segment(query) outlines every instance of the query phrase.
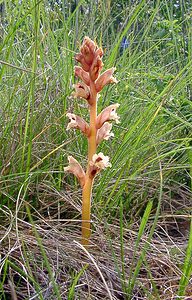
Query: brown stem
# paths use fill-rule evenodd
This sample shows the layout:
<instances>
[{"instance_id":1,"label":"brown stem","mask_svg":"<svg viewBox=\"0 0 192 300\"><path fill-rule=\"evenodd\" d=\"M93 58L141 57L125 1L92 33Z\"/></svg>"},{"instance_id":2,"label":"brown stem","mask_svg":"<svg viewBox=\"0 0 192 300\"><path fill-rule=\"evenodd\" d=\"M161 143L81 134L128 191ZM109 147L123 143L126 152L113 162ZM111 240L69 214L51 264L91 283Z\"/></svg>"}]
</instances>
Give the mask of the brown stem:
<instances>
[{"instance_id":1,"label":"brown stem","mask_svg":"<svg viewBox=\"0 0 192 300\"><path fill-rule=\"evenodd\" d=\"M95 84L92 80L90 83L90 89L91 99L91 101L94 104L90 105L90 134L88 138L88 162L86 175L85 179L85 183L83 188L82 197L82 245L86 246L87 245L89 244L89 240L91 233L90 219L91 211L91 206L92 188L94 179L89 177L89 170L90 166L89 163L92 159L93 156L96 152L96 135L97 131L96 127L97 111L97 93L95 88Z\"/></svg>"}]
</instances>

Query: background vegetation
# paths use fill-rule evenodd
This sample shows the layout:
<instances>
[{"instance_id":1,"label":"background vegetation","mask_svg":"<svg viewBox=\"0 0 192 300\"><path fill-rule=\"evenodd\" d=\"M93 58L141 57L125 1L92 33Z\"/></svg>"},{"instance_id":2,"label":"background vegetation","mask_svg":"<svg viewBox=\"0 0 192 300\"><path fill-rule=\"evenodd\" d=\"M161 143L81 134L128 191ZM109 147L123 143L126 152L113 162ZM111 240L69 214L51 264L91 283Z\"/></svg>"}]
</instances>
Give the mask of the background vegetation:
<instances>
[{"instance_id":1,"label":"background vegetation","mask_svg":"<svg viewBox=\"0 0 192 300\"><path fill-rule=\"evenodd\" d=\"M125 0L89 1L7 0L1 1L0 56L0 201L0 236L1 240L0 299L187 299L192 299L192 224L191 220L192 204L192 69L191 62L192 55L191 6L190 1L178 0L137 1ZM105 69L116 65L116 77L119 81L118 85L106 87L98 103L99 110L112 103L120 103L119 114L122 122L114 127L115 138L99 147L103 153L110 156L112 167L98 176L94 190L92 211L93 227L92 243L93 249L88 252L79 245L81 209L81 196L79 186L73 176L66 176L63 169L67 164L67 154L72 154L83 164L86 160L87 144L79 132L66 132L67 121L66 112L82 113L86 120L86 103L71 97L75 80L73 72L74 56L86 34L104 48Z\"/></svg>"}]
</instances>

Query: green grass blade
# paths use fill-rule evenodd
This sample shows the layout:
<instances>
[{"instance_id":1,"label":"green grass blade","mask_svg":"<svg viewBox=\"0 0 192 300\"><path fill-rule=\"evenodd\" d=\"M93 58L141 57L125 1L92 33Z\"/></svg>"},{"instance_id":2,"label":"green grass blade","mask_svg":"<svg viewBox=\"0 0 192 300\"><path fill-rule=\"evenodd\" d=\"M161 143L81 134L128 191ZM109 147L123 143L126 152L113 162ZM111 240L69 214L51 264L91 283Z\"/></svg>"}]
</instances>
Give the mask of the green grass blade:
<instances>
[{"instance_id":1,"label":"green grass blade","mask_svg":"<svg viewBox=\"0 0 192 300\"><path fill-rule=\"evenodd\" d=\"M185 296L185 291L187 287L192 274L192 218L191 216L190 228L188 244L185 257L184 262L181 279L180 278L178 293L178 298L176 299L180 299L180 297Z\"/></svg>"}]
</instances>

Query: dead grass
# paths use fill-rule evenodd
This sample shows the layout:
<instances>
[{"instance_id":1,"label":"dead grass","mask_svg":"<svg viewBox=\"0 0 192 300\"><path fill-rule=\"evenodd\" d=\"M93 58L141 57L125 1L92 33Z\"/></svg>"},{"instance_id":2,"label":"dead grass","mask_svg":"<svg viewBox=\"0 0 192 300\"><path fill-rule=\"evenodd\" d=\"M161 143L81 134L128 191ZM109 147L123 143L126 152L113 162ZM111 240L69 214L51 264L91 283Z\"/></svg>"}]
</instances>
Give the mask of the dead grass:
<instances>
[{"instance_id":1,"label":"dead grass","mask_svg":"<svg viewBox=\"0 0 192 300\"><path fill-rule=\"evenodd\" d=\"M38 290L40 290L44 299L57 299L54 293L53 287L41 249L40 244L42 244L49 262L55 282L57 283L60 289L61 299L128 299L128 296L132 299L176 299L178 286L181 275L181 268L185 254L187 243L187 228L183 233L176 227L178 235L172 234L167 230L168 223L165 217L159 219L155 234L151 242L144 262L138 276L132 295L127 294L123 287L127 285L128 281L131 276L130 272L131 266L134 267L146 242L148 233L146 231L137 250L136 257L133 261L133 250L135 245L138 232L138 224L136 223L130 227L124 228L124 268L126 276L124 283L122 275L122 260L120 248L120 231L118 223L114 224L104 224L95 219L93 221L93 226L94 230L89 252L82 248L79 242L80 223L78 219L58 219L51 217L41 217L39 212L39 218L35 220L34 226L18 217L17 222L10 215L11 227L1 226L0 236L2 240L0 248L1 258L1 282L3 282L3 287L5 299L40 299L38 295ZM69 292L76 277L83 267L86 267L75 286L75 294L74 298L68 298ZM190 282L186 294L185 300L191 299L192 289L192 282ZM188 218L183 218L185 223Z\"/></svg>"},{"instance_id":2,"label":"dead grass","mask_svg":"<svg viewBox=\"0 0 192 300\"><path fill-rule=\"evenodd\" d=\"M119 219L114 219L110 225L105 219L99 220L95 212L97 208L93 204L93 214L92 225L93 231L89 253L80 245L80 229L81 225L80 216L81 206L79 192L72 192L65 183L65 190L60 191L50 186L49 182L45 181L37 187L29 186L29 199L26 203L24 198L20 197L15 201L16 207L16 214L12 213L7 207L0 207L5 219L1 217L0 240L0 251L1 259L0 270L3 293L1 295L2 299L24 300L29 299L58 299L54 292L53 279L59 289L62 299L103 299L117 299L176 300L179 283L182 273L182 267L185 256L188 239L189 226L191 217L185 209L190 208L190 193L177 189L171 201L166 193L162 205L162 211L155 232L151 241L131 295L128 295L126 288L132 276L139 258L148 240L148 235L153 222L153 215L150 219L137 249L135 257L134 252L140 223L139 219L130 225L130 221L124 218L123 241L120 242L120 228ZM188 286L184 300L192 300L192 278ZM33 226L24 208L26 204L31 205L30 209L33 221ZM51 278L46 262L45 255L48 260L52 274ZM32 205L34 197L38 200L34 202L36 208ZM121 250L123 245L123 259ZM178 212L183 210L183 214Z\"/></svg>"}]
</instances>

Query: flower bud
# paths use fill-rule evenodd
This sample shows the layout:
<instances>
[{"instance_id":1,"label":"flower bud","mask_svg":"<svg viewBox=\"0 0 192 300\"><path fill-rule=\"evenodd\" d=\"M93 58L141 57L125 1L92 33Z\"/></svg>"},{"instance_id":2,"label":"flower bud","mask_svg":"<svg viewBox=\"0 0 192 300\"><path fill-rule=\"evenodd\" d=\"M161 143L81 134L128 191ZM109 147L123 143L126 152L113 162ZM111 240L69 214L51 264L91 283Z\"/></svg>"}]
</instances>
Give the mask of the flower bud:
<instances>
[{"instance_id":1,"label":"flower bud","mask_svg":"<svg viewBox=\"0 0 192 300\"><path fill-rule=\"evenodd\" d=\"M97 47L96 43L89 38L90 37L85 37L82 45L80 49L81 52L84 58L86 63L89 65L91 65L94 59L95 53L95 49L96 51Z\"/></svg>"},{"instance_id":2,"label":"flower bud","mask_svg":"<svg viewBox=\"0 0 192 300\"><path fill-rule=\"evenodd\" d=\"M80 117L76 115L71 113L67 113L66 115L70 120L69 125L68 123L67 130L68 130L72 128L76 129L80 129L82 133L86 135L87 137L89 134L89 126L85 120Z\"/></svg>"},{"instance_id":3,"label":"flower bud","mask_svg":"<svg viewBox=\"0 0 192 300\"><path fill-rule=\"evenodd\" d=\"M97 44L87 36L85 36L83 42L83 44L85 44L89 47L90 51L94 52L97 46Z\"/></svg>"},{"instance_id":4,"label":"flower bud","mask_svg":"<svg viewBox=\"0 0 192 300\"><path fill-rule=\"evenodd\" d=\"M119 104L117 103L115 104L113 104L107 107L98 115L96 123L96 127L97 129L101 128L104 123L108 121L113 120L117 123L119 123L119 117L116 112L116 110L119 106Z\"/></svg>"},{"instance_id":5,"label":"flower bud","mask_svg":"<svg viewBox=\"0 0 192 300\"><path fill-rule=\"evenodd\" d=\"M95 51L95 56L99 56L102 57L103 55L103 51L101 47L99 48Z\"/></svg>"},{"instance_id":6,"label":"flower bud","mask_svg":"<svg viewBox=\"0 0 192 300\"><path fill-rule=\"evenodd\" d=\"M64 170L65 172L69 172L75 175L79 181L80 184L82 188L83 188L83 187L85 183L85 173L83 169L76 159L75 160L72 156L68 156L69 166L65 167Z\"/></svg>"},{"instance_id":7,"label":"flower bud","mask_svg":"<svg viewBox=\"0 0 192 300\"><path fill-rule=\"evenodd\" d=\"M98 129L97 133L97 137L96 139L97 145L103 140L108 140L109 138L114 136L115 135L111 132L110 132L112 128L112 124L108 122L105 122L100 129Z\"/></svg>"},{"instance_id":8,"label":"flower bud","mask_svg":"<svg viewBox=\"0 0 192 300\"><path fill-rule=\"evenodd\" d=\"M102 90L105 85L112 83L117 83L118 81L112 76L113 72L114 74L115 68L112 68L105 71L105 72L100 75L96 82L96 91L99 92Z\"/></svg>"},{"instance_id":9,"label":"flower bud","mask_svg":"<svg viewBox=\"0 0 192 300\"><path fill-rule=\"evenodd\" d=\"M111 164L109 162L109 158L108 156L104 156L103 153L100 152L99 154L94 154L91 161L90 160L89 166L90 164L89 172L89 176L90 178L94 178L96 174L100 172L103 168L104 169L108 167L111 167Z\"/></svg>"},{"instance_id":10,"label":"flower bud","mask_svg":"<svg viewBox=\"0 0 192 300\"><path fill-rule=\"evenodd\" d=\"M94 81L98 78L98 77L103 66L102 60L101 59L99 55L94 59L94 60L90 70L90 76L93 82Z\"/></svg>"},{"instance_id":11,"label":"flower bud","mask_svg":"<svg viewBox=\"0 0 192 300\"><path fill-rule=\"evenodd\" d=\"M82 67L84 71L88 72L90 68L90 65L87 64L84 57L82 53L78 53L77 55L76 53L75 59L79 62L80 62Z\"/></svg>"},{"instance_id":12,"label":"flower bud","mask_svg":"<svg viewBox=\"0 0 192 300\"><path fill-rule=\"evenodd\" d=\"M77 76L87 85L89 85L90 82L89 73L88 73L81 68L82 67L75 66L74 70L75 72L75 76Z\"/></svg>"}]
</instances>

